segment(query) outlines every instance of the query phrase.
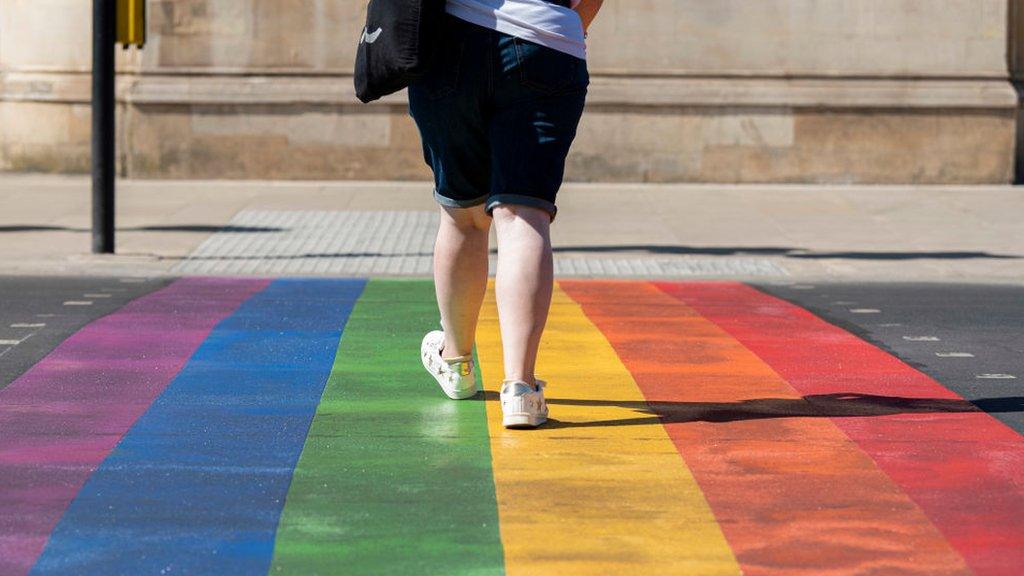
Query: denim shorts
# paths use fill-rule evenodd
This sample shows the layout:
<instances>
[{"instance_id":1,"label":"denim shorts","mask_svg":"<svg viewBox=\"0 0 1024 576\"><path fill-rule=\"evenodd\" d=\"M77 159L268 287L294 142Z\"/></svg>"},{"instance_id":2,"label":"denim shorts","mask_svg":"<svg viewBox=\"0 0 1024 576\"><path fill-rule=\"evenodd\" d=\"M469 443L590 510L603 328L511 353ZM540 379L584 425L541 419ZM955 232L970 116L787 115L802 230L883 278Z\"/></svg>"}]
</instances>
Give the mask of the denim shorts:
<instances>
[{"instance_id":1,"label":"denim shorts","mask_svg":"<svg viewBox=\"0 0 1024 576\"><path fill-rule=\"evenodd\" d=\"M565 162L583 112L589 80L586 60L446 15L444 29L432 69L409 87L409 110L420 131L426 163L433 169L435 182L434 197L443 206L468 207L483 204L488 215L499 204L527 205L548 211L553 221L557 211L555 200L564 176Z\"/></svg>"}]
</instances>

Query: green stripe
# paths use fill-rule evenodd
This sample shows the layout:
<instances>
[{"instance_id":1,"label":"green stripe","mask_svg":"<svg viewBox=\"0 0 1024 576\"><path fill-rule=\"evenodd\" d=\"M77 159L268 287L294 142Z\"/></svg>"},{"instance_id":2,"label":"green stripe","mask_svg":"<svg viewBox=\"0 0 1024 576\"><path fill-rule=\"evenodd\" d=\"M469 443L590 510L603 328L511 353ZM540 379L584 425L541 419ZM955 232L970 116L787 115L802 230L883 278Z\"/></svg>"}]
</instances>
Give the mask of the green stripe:
<instances>
[{"instance_id":1,"label":"green stripe","mask_svg":"<svg viewBox=\"0 0 1024 576\"><path fill-rule=\"evenodd\" d=\"M499 574L504 572L485 408L481 398L458 402L447 399L421 365L419 343L425 332L439 326L432 284L424 281L371 280L352 312L339 345L333 369L296 468L279 525L271 574L287 573L302 574Z\"/></svg>"}]
</instances>

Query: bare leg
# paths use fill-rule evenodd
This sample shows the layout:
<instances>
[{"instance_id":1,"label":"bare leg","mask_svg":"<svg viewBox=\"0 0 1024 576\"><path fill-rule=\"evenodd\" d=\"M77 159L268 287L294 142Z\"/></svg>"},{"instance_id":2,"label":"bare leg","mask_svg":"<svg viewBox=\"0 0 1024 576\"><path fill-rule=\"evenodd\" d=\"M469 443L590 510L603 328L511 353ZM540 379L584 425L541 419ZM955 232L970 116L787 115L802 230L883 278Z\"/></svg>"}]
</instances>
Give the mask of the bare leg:
<instances>
[{"instance_id":1,"label":"bare leg","mask_svg":"<svg viewBox=\"0 0 1024 576\"><path fill-rule=\"evenodd\" d=\"M499 250L499 259L496 283L496 292L504 357L505 380L523 380L531 385L535 385L535 367L540 340L546 323L553 291L553 264L550 237L550 215L545 211L537 208L515 205L499 205L493 211Z\"/></svg>"},{"instance_id":2,"label":"bare leg","mask_svg":"<svg viewBox=\"0 0 1024 576\"><path fill-rule=\"evenodd\" d=\"M488 274L488 236L491 220L481 205L468 208L456 208L442 207L441 221L434 251L434 272L436 292L445 339L442 357L448 359L471 354L481 305L486 291Z\"/></svg>"}]
</instances>

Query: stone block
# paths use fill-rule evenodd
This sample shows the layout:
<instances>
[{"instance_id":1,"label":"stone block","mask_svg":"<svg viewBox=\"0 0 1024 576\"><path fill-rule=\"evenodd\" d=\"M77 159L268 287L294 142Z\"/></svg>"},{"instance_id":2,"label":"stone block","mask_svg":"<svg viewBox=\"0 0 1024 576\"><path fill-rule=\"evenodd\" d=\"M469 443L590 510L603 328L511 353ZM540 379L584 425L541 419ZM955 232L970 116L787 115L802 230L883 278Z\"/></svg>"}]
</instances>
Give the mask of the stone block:
<instances>
[{"instance_id":1,"label":"stone block","mask_svg":"<svg viewBox=\"0 0 1024 576\"><path fill-rule=\"evenodd\" d=\"M884 76L969 77L1005 75L1008 7L1007 0L717 0L606 0L604 10L592 29L589 54L592 68L600 72L752 76Z\"/></svg>"},{"instance_id":2,"label":"stone block","mask_svg":"<svg viewBox=\"0 0 1024 576\"><path fill-rule=\"evenodd\" d=\"M353 0L151 0L151 31L156 39L152 47L143 53L142 68L148 70L164 70L174 68L205 68L217 70L264 70L317 71L321 72L351 70L359 30L365 18L365 2Z\"/></svg>"},{"instance_id":3,"label":"stone block","mask_svg":"<svg viewBox=\"0 0 1024 576\"><path fill-rule=\"evenodd\" d=\"M91 2L80 0L1 0L0 5L0 69L83 71L91 69Z\"/></svg>"},{"instance_id":4,"label":"stone block","mask_svg":"<svg viewBox=\"0 0 1024 576\"><path fill-rule=\"evenodd\" d=\"M567 179L580 181L741 183L752 182L867 184L902 182L920 184L1011 183L1014 165L1015 114L1011 111L889 110L832 110L727 108L721 109L677 108L654 110L593 110L585 116L567 168Z\"/></svg>"},{"instance_id":5,"label":"stone block","mask_svg":"<svg viewBox=\"0 0 1024 576\"><path fill-rule=\"evenodd\" d=\"M78 173L88 172L90 165L90 111L88 106L59 103L15 102L0 102L0 170L21 172Z\"/></svg>"},{"instance_id":6,"label":"stone block","mask_svg":"<svg viewBox=\"0 0 1024 576\"><path fill-rule=\"evenodd\" d=\"M995 112L867 110L832 111L776 108L668 108L653 110L604 109L599 107L587 112L566 169L568 181L685 182L954 183L1007 183L1013 178L1014 112ZM281 107L195 106L188 108L144 105L130 109L132 130L126 169L129 177L268 178L303 179L428 179L415 127L402 108L382 107L370 112L363 108L308 106ZM310 123L321 123L324 127L310 131Z\"/></svg>"},{"instance_id":7,"label":"stone block","mask_svg":"<svg viewBox=\"0 0 1024 576\"><path fill-rule=\"evenodd\" d=\"M423 180L431 176L424 162L415 127L404 111L311 105L287 106L196 105L192 106L140 105L129 108L128 117L133 129L128 137L127 173L130 177L187 178L318 179L376 179Z\"/></svg>"}]
</instances>

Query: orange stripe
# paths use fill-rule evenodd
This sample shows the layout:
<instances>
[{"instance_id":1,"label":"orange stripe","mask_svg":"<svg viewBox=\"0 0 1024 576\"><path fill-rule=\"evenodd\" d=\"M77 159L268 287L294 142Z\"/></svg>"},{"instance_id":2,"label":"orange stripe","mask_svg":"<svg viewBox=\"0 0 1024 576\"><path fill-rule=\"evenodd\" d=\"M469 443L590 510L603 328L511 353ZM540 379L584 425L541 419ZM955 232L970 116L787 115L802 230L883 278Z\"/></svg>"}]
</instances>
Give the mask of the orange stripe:
<instances>
[{"instance_id":1,"label":"orange stripe","mask_svg":"<svg viewBox=\"0 0 1024 576\"><path fill-rule=\"evenodd\" d=\"M565 281L562 286L604 334L624 362L694 474L746 574L831 574L873 571L930 574L970 573L964 562L914 502L876 466L874 462L826 417L821 404L808 402L768 366L728 334L678 300L645 283Z\"/></svg>"}]
</instances>

